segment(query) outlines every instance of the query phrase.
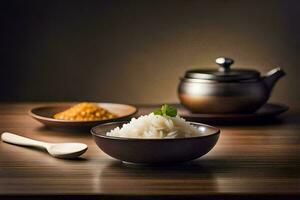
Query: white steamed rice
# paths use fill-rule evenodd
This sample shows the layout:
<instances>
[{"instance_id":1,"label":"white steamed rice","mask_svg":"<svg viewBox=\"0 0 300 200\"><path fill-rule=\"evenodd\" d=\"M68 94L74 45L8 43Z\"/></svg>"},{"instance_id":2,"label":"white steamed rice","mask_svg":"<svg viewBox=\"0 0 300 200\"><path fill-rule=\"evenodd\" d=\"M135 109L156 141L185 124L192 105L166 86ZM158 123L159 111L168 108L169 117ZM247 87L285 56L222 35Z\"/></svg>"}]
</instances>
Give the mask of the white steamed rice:
<instances>
[{"instance_id":1,"label":"white steamed rice","mask_svg":"<svg viewBox=\"0 0 300 200\"><path fill-rule=\"evenodd\" d=\"M155 139L170 138L178 138L193 137L201 135L201 132L194 126L187 122L182 118L178 116L174 117L163 116L159 115L154 115L152 112L148 115L142 116L138 118L132 118L130 122L122 126L122 128L117 127L106 134L109 136L121 137L132 138Z\"/></svg>"}]
</instances>

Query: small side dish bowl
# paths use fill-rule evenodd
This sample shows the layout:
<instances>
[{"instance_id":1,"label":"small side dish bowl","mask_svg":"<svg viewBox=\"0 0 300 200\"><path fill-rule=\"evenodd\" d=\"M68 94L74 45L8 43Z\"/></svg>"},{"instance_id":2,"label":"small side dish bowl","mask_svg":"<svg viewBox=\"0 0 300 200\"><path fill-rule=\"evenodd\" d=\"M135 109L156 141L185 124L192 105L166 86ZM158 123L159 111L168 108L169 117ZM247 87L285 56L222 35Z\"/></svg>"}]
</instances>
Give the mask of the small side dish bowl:
<instances>
[{"instance_id":1,"label":"small side dish bowl","mask_svg":"<svg viewBox=\"0 0 300 200\"><path fill-rule=\"evenodd\" d=\"M103 120L84 121L78 120L67 120L57 119L53 118L54 114L65 110L69 108L75 104L72 103L65 103L63 104L59 104L51 106L47 106L37 107L29 111L29 115L33 118L47 126L51 128L76 129L89 129L97 125L106 123L111 122L127 120L128 119L135 115L138 111L136 107L130 105L113 103L94 103L97 105L117 115L117 117L115 118Z\"/></svg>"},{"instance_id":2,"label":"small side dish bowl","mask_svg":"<svg viewBox=\"0 0 300 200\"><path fill-rule=\"evenodd\" d=\"M190 124L196 127L200 132L202 136L183 138L148 139L130 138L107 136L106 133L117 127L121 127L124 123L128 123L128 121L124 122L116 122L100 125L92 128L91 132L96 143L100 149L113 158L126 162L140 164L164 164L186 162L200 157L206 154L214 147L218 140L220 132L220 130L211 126L199 123L190 122Z\"/></svg>"}]
</instances>

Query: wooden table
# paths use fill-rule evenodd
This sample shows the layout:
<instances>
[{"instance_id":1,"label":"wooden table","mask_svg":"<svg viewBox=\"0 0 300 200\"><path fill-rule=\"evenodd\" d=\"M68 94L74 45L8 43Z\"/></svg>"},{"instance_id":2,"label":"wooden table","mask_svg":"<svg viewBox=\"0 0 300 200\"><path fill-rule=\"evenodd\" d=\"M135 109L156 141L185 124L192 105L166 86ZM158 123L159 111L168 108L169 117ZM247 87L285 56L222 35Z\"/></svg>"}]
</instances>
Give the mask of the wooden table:
<instances>
[{"instance_id":1,"label":"wooden table","mask_svg":"<svg viewBox=\"0 0 300 200\"><path fill-rule=\"evenodd\" d=\"M159 197L179 199L199 198L204 199L240 199L263 198L267 199L288 198L300 199L300 109L292 109L287 113L282 115L282 120L276 120L274 124L268 124L233 126L221 126L221 136L215 148L205 156L193 162L177 166L163 167L141 167L123 164L104 154L93 141L89 132L66 132L49 130L28 116L27 111L31 108L40 104L0 104L0 132L8 131L25 135L37 139L53 142L67 142L72 141L85 143L90 147L80 160L61 160L49 156L43 151L16 146L0 142L0 199L13 199L19 197L25 199L63 199L69 195L73 199L95 199L100 197L104 199L120 199L124 198L137 199L144 197L148 199ZM142 112L147 111L141 107Z\"/></svg>"}]
</instances>

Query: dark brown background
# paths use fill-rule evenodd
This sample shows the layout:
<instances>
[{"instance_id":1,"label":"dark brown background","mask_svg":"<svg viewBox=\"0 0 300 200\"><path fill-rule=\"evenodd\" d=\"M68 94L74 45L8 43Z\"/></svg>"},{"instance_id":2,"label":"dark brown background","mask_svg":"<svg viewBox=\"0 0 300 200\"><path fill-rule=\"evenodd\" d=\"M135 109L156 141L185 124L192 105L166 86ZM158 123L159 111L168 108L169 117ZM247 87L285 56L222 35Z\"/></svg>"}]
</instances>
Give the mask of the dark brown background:
<instances>
[{"instance_id":1,"label":"dark brown background","mask_svg":"<svg viewBox=\"0 0 300 200\"><path fill-rule=\"evenodd\" d=\"M136 103L150 103L173 102L177 101L176 90L179 76L191 66L200 66L215 67L214 59L222 55L234 58L237 66L256 68L262 72L266 72L274 67L281 66L287 71L288 76L281 80L274 90L272 101L284 102L288 104L297 104L300 100L299 90L300 82L299 74L300 30L300 1L235 1L231 0L215 1L66 1L12 1L1 1L1 42L1 56L0 101L106 101Z\"/></svg>"}]
</instances>

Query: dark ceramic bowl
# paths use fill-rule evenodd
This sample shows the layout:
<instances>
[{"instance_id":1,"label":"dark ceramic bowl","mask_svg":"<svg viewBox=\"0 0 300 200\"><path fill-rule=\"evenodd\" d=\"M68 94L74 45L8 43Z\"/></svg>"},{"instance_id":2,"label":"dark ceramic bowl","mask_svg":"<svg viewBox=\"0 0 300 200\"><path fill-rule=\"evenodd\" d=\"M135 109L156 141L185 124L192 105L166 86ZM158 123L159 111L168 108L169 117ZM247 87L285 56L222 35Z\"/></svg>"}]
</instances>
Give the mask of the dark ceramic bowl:
<instances>
[{"instance_id":1,"label":"dark ceramic bowl","mask_svg":"<svg viewBox=\"0 0 300 200\"><path fill-rule=\"evenodd\" d=\"M214 127L203 124L191 122L190 123L198 128L203 135L198 137L167 139L149 139L127 138L107 136L106 133L117 127L121 127L123 124L129 122L115 122L97 126L91 129L91 132L95 141L99 148L112 157L125 162L143 164L155 164L176 163L189 161L200 157L206 154L214 147L218 140L220 132L220 130Z\"/></svg>"}]
</instances>

